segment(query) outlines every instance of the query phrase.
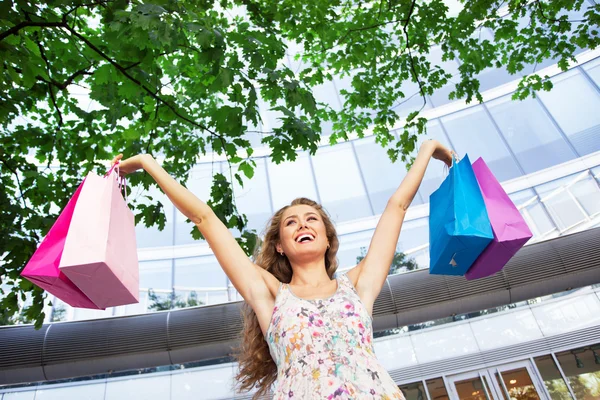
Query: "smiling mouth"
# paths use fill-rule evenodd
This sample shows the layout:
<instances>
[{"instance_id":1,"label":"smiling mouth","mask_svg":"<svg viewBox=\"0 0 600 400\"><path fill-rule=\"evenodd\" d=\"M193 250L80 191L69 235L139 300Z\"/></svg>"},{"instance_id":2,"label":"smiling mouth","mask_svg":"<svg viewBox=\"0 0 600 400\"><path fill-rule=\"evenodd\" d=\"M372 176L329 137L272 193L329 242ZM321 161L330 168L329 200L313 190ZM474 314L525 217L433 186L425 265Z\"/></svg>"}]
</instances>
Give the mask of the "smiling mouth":
<instances>
[{"instance_id":1,"label":"smiling mouth","mask_svg":"<svg viewBox=\"0 0 600 400\"><path fill-rule=\"evenodd\" d=\"M298 243L306 243L311 242L315 240L314 236L311 234L303 234L299 236L298 236L295 241Z\"/></svg>"}]
</instances>

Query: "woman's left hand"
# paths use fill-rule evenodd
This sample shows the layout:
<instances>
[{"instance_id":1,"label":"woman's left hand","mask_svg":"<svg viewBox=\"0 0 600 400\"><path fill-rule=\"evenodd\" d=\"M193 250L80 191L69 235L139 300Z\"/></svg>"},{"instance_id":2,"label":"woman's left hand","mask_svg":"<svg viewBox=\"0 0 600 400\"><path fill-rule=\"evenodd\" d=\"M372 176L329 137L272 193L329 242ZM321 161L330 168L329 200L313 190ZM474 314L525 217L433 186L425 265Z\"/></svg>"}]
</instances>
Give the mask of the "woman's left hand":
<instances>
[{"instance_id":1,"label":"woman's left hand","mask_svg":"<svg viewBox=\"0 0 600 400\"><path fill-rule=\"evenodd\" d=\"M432 147L432 158L437 159L445 163L448 167L452 167L452 161L453 157L457 157L456 153L446 147L436 140L428 140L423 144Z\"/></svg>"}]
</instances>

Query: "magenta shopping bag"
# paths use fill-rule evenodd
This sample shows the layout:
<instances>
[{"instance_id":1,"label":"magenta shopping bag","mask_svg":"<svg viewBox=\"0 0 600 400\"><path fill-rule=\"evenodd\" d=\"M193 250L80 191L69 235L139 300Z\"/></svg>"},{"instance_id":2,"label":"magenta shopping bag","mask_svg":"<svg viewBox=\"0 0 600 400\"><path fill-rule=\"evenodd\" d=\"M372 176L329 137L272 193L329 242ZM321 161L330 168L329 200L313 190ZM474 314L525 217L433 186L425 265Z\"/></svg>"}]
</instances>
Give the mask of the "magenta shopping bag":
<instances>
[{"instance_id":1,"label":"magenta shopping bag","mask_svg":"<svg viewBox=\"0 0 600 400\"><path fill-rule=\"evenodd\" d=\"M60 262L59 269L97 306L102 308L130 304L139 302L139 270L136 245L134 217L121 193L118 172L113 168L104 178L90 171L86 178L75 207Z\"/></svg>"},{"instance_id":2,"label":"magenta shopping bag","mask_svg":"<svg viewBox=\"0 0 600 400\"><path fill-rule=\"evenodd\" d=\"M78 287L69 280L65 274L60 271L59 266L63 252L65 242L72 219L74 209L79 197L85 182L85 180L80 185L61 213L56 221L21 273L23 277L70 305L74 307L99 309Z\"/></svg>"},{"instance_id":3,"label":"magenta shopping bag","mask_svg":"<svg viewBox=\"0 0 600 400\"><path fill-rule=\"evenodd\" d=\"M472 164L475 175L480 187L487 210L494 236L493 240L477 259L465 275L468 281L492 275L501 270L516 253L532 236L530 229L516 207L481 157Z\"/></svg>"}]
</instances>

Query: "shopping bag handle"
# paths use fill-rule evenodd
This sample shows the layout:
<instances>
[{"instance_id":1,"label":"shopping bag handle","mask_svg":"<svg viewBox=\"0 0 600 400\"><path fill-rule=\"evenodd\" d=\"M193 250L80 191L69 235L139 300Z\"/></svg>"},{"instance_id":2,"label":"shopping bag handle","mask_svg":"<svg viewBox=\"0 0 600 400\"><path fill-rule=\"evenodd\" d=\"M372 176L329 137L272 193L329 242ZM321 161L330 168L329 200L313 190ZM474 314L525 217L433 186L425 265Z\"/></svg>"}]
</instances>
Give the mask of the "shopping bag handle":
<instances>
[{"instance_id":1,"label":"shopping bag handle","mask_svg":"<svg viewBox=\"0 0 600 400\"><path fill-rule=\"evenodd\" d=\"M120 161L116 161L105 175L105 178L109 176L114 171L112 170L116 170L117 180L118 185L119 189L123 188L124 189L125 201L127 202L128 199L127 192L126 178L120 176L120 172L119 165Z\"/></svg>"}]
</instances>

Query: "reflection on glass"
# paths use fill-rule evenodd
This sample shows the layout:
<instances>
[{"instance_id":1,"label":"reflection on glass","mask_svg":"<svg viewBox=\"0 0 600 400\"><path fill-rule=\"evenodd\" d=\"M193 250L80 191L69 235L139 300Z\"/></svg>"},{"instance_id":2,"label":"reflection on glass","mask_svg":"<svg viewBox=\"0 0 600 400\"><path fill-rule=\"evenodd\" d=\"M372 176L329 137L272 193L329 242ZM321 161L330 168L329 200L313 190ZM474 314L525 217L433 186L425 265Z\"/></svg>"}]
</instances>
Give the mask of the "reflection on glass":
<instances>
[{"instance_id":1,"label":"reflection on glass","mask_svg":"<svg viewBox=\"0 0 600 400\"><path fill-rule=\"evenodd\" d=\"M558 353L557 352L556 356L564 373L567 378L568 382L574 393L577 400L595 400L600 399L600 344L595 345Z\"/></svg>"},{"instance_id":2,"label":"reflection on glass","mask_svg":"<svg viewBox=\"0 0 600 400\"><path fill-rule=\"evenodd\" d=\"M455 382L456 391L460 400L491 400L495 400L492 394L489 390L489 385L486 383L485 387L480 377L473 378ZM486 389L490 397L489 399L486 394Z\"/></svg>"},{"instance_id":3,"label":"reflection on glass","mask_svg":"<svg viewBox=\"0 0 600 400\"><path fill-rule=\"evenodd\" d=\"M341 222L373 215L353 150L350 143L344 143L329 147L321 148L312 159L317 183L322 203L335 222Z\"/></svg>"},{"instance_id":4,"label":"reflection on glass","mask_svg":"<svg viewBox=\"0 0 600 400\"><path fill-rule=\"evenodd\" d=\"M375 214L381 214L385 208L390 197L397 189L407 172L405 167L400 162L392 164L386 152L379 144L375 142L375 136L353 141L359 163L374 210ZM412 205L420 203L419 199L416 198Z\"/></svg>"},{"instance_id":5,"label":"reflection on glass","mask_svg":"<svg viewBox=\"0 0 600 400\"><path fill-rule=\"evenodd\" d=\"M429 395L431 400L449 400L448 393L442 378L431 379L426 381L427 391L428 389Z\"/></svg>"},{"instance_id":6,"label":"reflection on glass","mask_svg":"<svg viewBox=\"0 0 600 400\"><path fill-rule=\"evenodd\" d=\"M478 105L441 118L442 122L457 153L462 157L467 153L472 163L481 156L497 179L501 182L523 175L516 163L484 108Z\"/></svg>"},{"instance_id":7,"label":"reflection on glass","mask_svg":"<svg viewBox=\"0 0 600 400\"><path fill-rule=\"evenodd\" d=\"M566 230L586 220L587 216L581 205L571 190L573 186L573 182L579 179L578 174L574 174L536 187L543 203L558 227L562 231ZM581 187L580 192L586 192L585 186Z\"/></svg>"},{"instance_id":8,"label":"reflection on glass","mask_svg":"<svg viewBox=\"0 0 600 400\"><path fill-rule=\"evenodd\" d=\"M537 368L540 374L548 392L552 400L570 400L572 399L565 382L560 373L551 355L546 356L536 357L534 360Z\"/></svg>"},{"instance_id":9,"label":"reflection on glass","mask_svg":"<svg viewBox=\"0 0 600 400\"><path fill-rule=\"evenodd\" d=\"M416 382L399 386L404 395L406 400L427 400L427 398L424 387L421 381Z\"/></svg>"},{"instance_id":10,"label":"reflection on glass","mask_svg":"<svg viewBox=\"0 0 600 400\"><path fill-rule=\"evenodd\" d=\"M510 100L512 96L508 95L487 103L489 111L525 172L527 174L568 161L576 157L576 155L542 108L538 100L530 98L517 102Z\"/></svg>"},{"instance_id":11,"label":"reflection on glass","mask_svg":"<svg viewBox=\"0 0 600 400\"><path fill-rule=\"evenodd\" d=\"M275 211L288 204L294 199L298 197L306 197L318 201L318 198L313 177L312 168L307 153L299 153L297 159L293 162L285 162L276 164L269 160L267 164L273 205Z\"/></svg>"},{"instance_id":12,"label":"reflection on glass","mask_svg":"<svg viewBox=\"0 0 600 400\"><path fill-rule=\"evenodd\" d=\"M505 388L508 392L510 400L539 400L540 398L529 374L525 367L507 371L502 371L500 376L502 380L500 383L501 388Z\"/></svg>"},{"instance_id":13,"label":"reflection on glass","mask_svg":"<svg viewBox=\"0 0 600 400\"><path fill-rule=\"evenodd\" d=\"M600 95L582 75L578 70L574 69L551 78L554 86L550 92L539 92L538 95L578 152L582 156L600 150L600 115L597 111L600 107Z\"/></svg>"}]
</instances>

